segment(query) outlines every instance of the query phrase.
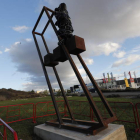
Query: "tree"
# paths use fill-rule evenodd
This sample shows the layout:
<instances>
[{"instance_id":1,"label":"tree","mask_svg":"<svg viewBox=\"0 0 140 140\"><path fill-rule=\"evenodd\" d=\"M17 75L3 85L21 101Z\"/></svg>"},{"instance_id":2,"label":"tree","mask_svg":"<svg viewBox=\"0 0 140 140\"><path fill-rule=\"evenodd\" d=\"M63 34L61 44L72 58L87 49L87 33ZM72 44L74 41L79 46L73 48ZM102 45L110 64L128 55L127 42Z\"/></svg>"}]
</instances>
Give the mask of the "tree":
<instances>
[{"instance_id":1,"label":"tree","mask_svg":"<svg viewBox=\"0 0 140 140\"><path fill-rule=\"evenodd\" d=\"M67 93L71 93L71 90L67 90Z\"/></svg>"},{"instance_id":2,"label":"tree","mask_svg":"<svg viewBox=\"0 0 140 140\"><path fill-rule=\"evenodd\" d=\"M58 90L56 95L59 96L63 95L62 94L60 89Z\"/></svg>"},{"instance_id":3,"label":"tree","mask_svg":"<svg viewBox=\"0 0 140 140\"><path fill-rule=\"evenodd\" d=\"M47 95L48 95L48 90L44 90L43 93Z\"/></svg>"},{"instance_id":4,"label":"tree","mask_svg":"<svg viewBox=\"0 0 140 140\"><path fill-rule=\"evenodd\" d=\"M32 89L31 92L34 93L36 92Z\"/></svg>"}]
</instances>

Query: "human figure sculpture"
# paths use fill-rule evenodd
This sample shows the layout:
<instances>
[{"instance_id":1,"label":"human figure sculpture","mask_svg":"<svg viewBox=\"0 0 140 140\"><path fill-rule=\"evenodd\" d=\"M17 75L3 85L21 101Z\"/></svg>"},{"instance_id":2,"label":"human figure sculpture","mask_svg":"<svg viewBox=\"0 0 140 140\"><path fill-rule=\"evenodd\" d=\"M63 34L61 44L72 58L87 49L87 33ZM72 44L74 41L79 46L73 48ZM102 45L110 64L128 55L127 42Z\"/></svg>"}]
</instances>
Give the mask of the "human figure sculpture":
<instances>
[{"instance_id":1,"label":"human figure sculpture","mask_svg":"<svg viewBox=\"0 0 140 140\"><path fill-rule=\"evenodd\" d=\"M73 36L72 32L74 31L72 25L71 20L68 13L66 4L65 3L61 3L58 8L55 8L55 16L57 20L55 24L57 27L58 25L59 30L57 31L58 35L63 39L57 44L59 45L64 44L67 39L72 37Z\"/></svg>"},{"instance_id":2,"label":"human figure sculpture","mask_svg":"<svg viewBox=\"0 0 140 140\"><path fill-rule=\"evenodd\" d=\"M57 9L56 7L55 11L54 11L44 6L38 19L32 31L33 36L38 53L45 77L48 85L55 110L57 118L58 119L56 119L52 121L46 121L45 124L58 127L72 130L85 133L88 135L91 134L93 135L96 134L102 130L106 129L108 127L108 123L110 123L116 120L117 120L117 118L115 114L112 110L98 86L97 84L85 63L80 54L86 50L84 39L75 35L72 35L73 31L74 31L72 25L65 3L61 3ZM87 98L89 105L89 106L94 114L98 122L88 121L78 120L74 118L73 113L71 109L66 96L65 95L64 89L55 66L58 65L58 62L63 62L67 60L70 62L71 66L74 71L83 90ZM87 87L86 87L82 77L77 68L76 65L71 56L71 54L76 55L91 81L103 103L110 117L109 116L107 120L104 120L93 99ZM61 113L57 104L49 77L47 70L45 66L50 67L54 70L55 75L65 101L65 104L69 113L69 118L63 118L61 117ZM53 53L50 53L46 42L44 36L44 32L46 31L48 23L51 22L52 26L55 32L57 30L54 24L52 19L54 14L57 20L55 24L59 29L56 34L57 34L60 41L57 46L53 51ZM47 16L49 19L46 26L45 27L42 34L35 31L39 23L44 11L46 11ZM47 51L47 55L44 56L44 61L43 63L41 51L37 40L36 35L38 35L43 38L44 47L45 47ZM54 13L51 17L49 12ZM61 40L63 40L62 43L64 44L61 44Z\"/></svg>"}]
</instances>

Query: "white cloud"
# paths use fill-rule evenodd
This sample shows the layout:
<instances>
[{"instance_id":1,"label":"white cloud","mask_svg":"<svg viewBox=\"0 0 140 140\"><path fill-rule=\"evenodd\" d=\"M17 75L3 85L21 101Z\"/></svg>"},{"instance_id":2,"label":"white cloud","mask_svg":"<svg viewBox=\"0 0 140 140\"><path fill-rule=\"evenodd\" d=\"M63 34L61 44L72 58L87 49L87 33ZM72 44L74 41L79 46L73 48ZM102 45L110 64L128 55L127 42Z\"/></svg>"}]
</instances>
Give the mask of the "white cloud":
<instances>
[{"instance_id":1,"label":"white cloud","mask_svg":"<svg viewBox=\"0 0 140 140\"><path fill-rule=\"evenodd\" d=\"M24 25L25 26L18 26L12 27L12 29L20 33L22 33L28 30L30 28L28 27Z\"/></svg>"},{"instance_id":2,"label":"white cloud","mask_svg":"<svg viewBox=\"0 0 140 140\"><path fill-rule=\"evenodd\" d=\"M23 83L22 86L28 91L32 90L37 91L42 91L47 89L46 86L42 85L44 86L38 85L38 83L28 82L27 83Z\"/></svg>"},{"instance_id":3,"label":"white cloud","mask_svg":"<svg viewBox=\"0 0 140 140\"><path fill-rule=\"evenodd\" d=\"M140 51L140 46L138 46L134 48L129 52L131 53L135 53Z\"/></svg>"},{"instance_id":4,"label":"white cloud","mask_svg":"<svg viewBox=\"0 0 140 140\"><path fill-rule=\"evenodd\" d=\"M120 79L124 78L124 73L120 73L118 74L114 74L113 77L116 77L116 80L122 80ZM126 72L126 74L127 74L127 73Z\"/></svg>"},{"instance_id":5,"label":"white cloud","mask_svg":"<svg viewBox=\"0 0 140 140\"><path fill-rule=\"evenodd\" d=\"M3 51L6 52L11 51L9 50L11 49L7 48Z\"/></svg>"},{"instance_id":6,"label":"white cloud","mask_svg":"<svg viewBox=\"0 0 140 140\"><path fill-rule=\"evenodd\" d=\"M140 65L134 68L135 69L139 69L140 67Z\"/></svg>"},{"instance_id":7,"label":"white cloud","mask_svg":"<svg viewBox=\"0 0 140 140\"><path fill-rule=\"evenodd\" d=\"M103 54L107 56L111 53L112 53L118 50L121 46L119 44L111 42L107 42L109 43L99 44L98 46L94 46L93 49L93 54L97 56L98 55L102 55Z\"/></svg>"},{"instance_id":8,"label":"white cloud","mask_svg":"<svg viewBox=\"0 0 140 140\"><path fill-rule=\"evenodd\" d=\"M123 56L127 53L124 51L120 51L115 53L114 52L113 56L119 58L125 57Z\"/></svg>"},{"instance_id":9,"label":"white cloud","mask_svg":"<svg viewBox=\"0 0 140 140\"><path fill-rule=\"evenodd\" d=\"M82 68L77 69L79 70L80 74L85 74L85 70Z\"/></svg>"},{"instance_id":10,"label":"white cloud","mask_svg":"<svg viewBox=\"0 0 140 140\"><path fill-rule=\"evenodd\" d=\"M14 45L16 45L20 44L20 42L15 42Z\"/></svg>"},{"instance_id":11,"label":"white cloud","mask_svg":"<svg viewBox=\"0 0 140 140\"><path fill-rule=\"evenodd\" d=\"M33 41L31 40L33 39L29 38L24 39L28 42Z\"/></svg>"},{"instance_id":12,"label":"white cloud","mask_svg":"<svg viewBox=\"0 0 140 140\"><path fill-rule=\"evenodd\" d=\"M122 65L130 65L135 62L139 60L140 60L140 55L136 55L132 54L134 55L130 55L126 58L121 59L113 63L112 67L118 67Z\"/></svg>"},{"instance_id":13,"label":"white cloud","mask_svg":"<svg viewBox=\"0 0 140 140\"><path fill-rule=\"evenodd\" d=\"M84 63L85 61L86 65L92 65L94 63L93 59L88 58L84 58Z\"/></svg>"},{"instance_id":14,"label":"white cloud","mask_svg":"<svg viewBox=\"0 0 140 140\"><path fill-rule=\"evenodd\" d=\"M2 54L2 51L0 51L0 54Z\"/></svg>"}]
</instances>

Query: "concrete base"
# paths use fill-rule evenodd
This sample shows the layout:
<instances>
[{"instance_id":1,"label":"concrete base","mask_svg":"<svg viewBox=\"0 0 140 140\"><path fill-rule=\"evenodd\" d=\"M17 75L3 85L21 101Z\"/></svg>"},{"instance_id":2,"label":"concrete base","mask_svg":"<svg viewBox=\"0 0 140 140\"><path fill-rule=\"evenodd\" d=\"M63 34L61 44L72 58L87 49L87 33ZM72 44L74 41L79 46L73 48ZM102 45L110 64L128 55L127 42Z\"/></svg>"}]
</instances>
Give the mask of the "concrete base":
<instances>
[{"instance_id":1,"label":"concrete base","mask_svg":"<svg viewBox=\"0 0 140 140\"><path fill-rule=\"evenodd\" d=\"M44 124L40 124L42 125L35 126L34 129L34 133L38 136L44 140L127 140L127 139L124 127L123 125L109 124L107 129L104 130L93 136L94 135L86 136L87 135L82 133L69 130L56 128L57 127L49 126L47 124L47 126Z\"/></svg>"}]
</instances>

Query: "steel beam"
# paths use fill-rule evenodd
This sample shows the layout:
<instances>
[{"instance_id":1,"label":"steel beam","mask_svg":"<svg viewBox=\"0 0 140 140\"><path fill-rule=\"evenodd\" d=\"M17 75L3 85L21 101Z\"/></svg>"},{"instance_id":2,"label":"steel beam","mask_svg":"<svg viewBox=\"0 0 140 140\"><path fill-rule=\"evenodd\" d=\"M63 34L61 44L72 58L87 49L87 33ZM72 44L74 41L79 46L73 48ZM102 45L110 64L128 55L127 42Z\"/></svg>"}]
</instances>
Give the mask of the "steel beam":
<instances>
[{"instance_id":1,"label":"steel beam","mask_svg":"<svg viewBox=\"0 0 140 140\"><path fill-rule=\"evenodd\" d=\"M35 43L38 53L41 63L43 70L46 80L47 84L48 84L49 90L51 94L51 96L55 110L58 120L60 128L62 123L63 125L63 122L60 114L59 111L55 98L52 87L50 82L49 77L47 73L47 71L43 62L42 56L40 51L39 46L35 35L33 32L33 36Z\"/></svg>"},{"instance_id":2,"label":"steel beam","mask_svg":"<svg viewBox=\"0 0 140 140\"><path fill-rule=\"evenodd\" d=\"M58 82L60 88L63 96L64 98L65 103L67 107L70 117L72 120L73 122L75 120L72 112L68 102L67 98L65 94L64 89L63 87L60 79L57 71L55 67L53 67L54 72ZM50 53L48 47L48 46L43 35L41 36L46 49L47 53Z\"/></svg>"},{"instance_id":3,"label":"steel beam","mask_svg":"<svg viewBox=\"0 0 140 140\"><path fill-rule=\"evenodd\" d=\"M115 115L110 106L106 100L102 92L99 88L97 84L89 70L82 58L80 54L77 55L77 56L82 65L86 72L88 76L96 90L98 94L106 108L111 117L114 117Z\"/></svg>"}]
</instances>

